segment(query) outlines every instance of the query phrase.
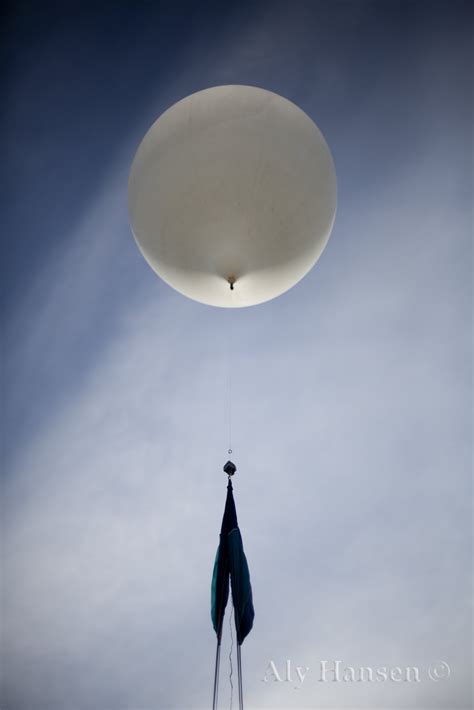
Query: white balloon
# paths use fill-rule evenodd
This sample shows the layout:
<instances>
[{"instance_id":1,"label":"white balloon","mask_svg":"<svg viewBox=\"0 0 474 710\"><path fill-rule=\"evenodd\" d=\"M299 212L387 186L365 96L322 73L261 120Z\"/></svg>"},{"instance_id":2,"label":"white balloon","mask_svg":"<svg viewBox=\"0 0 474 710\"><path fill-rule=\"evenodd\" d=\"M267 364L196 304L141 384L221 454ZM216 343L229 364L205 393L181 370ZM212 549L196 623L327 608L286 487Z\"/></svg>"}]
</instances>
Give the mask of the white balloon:
<instances>
[{"instance_id":1,"label":"white balloon","mask_svg":"<svg viewBox=\"0 0 474 710\"><path fill-rule=\"evenodd\" d=\"M240 307L258 304L278 296L296 284L314 265L327 243L334 221L336 209L336 175L330 151L320 131L310 118L296 105L275 93L251 86L230 85L210 88L190 95L169 108L149 129L135 155L129 179L129 211L131 226L139 248L150 265L163 280L182 294L206 304L225 307Z\"/></svg>"}]
</instances>

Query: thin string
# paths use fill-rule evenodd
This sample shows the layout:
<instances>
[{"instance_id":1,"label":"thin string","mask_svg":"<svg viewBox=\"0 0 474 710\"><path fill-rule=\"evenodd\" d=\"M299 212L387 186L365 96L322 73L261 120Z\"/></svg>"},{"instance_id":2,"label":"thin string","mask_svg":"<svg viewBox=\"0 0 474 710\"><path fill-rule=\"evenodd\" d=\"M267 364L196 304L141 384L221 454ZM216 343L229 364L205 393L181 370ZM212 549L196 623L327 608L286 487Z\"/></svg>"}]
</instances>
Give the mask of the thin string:
<instances>
[{"instance_id":1,"label":"thin string","mask_svg":"<svg viewBox=\"0 0 474 710\"><path fill-rule=\"evenodd\" d=\"M243 694L242 675L241 652L241 645L237 643L237 658L238 676L239 698L239 710L243 710Z\"/></svg>"},{"instance_id":2,"label":"thin string","mask_svg":"<svg viewBox=\"0 0 474 710\"><path fill-rule=\"evenodd\" d=\"M232 683L233 668L232 659L233 641L232 625L233 607L229 616L229 624L231 640L230 653L229 651L230 673L229 678L231 690L230 699L230 710L232 710L233 700L233 681Z\"/></svg>"},{"instance_id":3,"label":"thin string","mask_svg":"<svg viewBox=\"0 0 474 710\"><path fill-rule=\"evenodd\" d=\"M228 454L232 455L232 388L233 350L233 343L234 339L233 334L233 310L232 306L229 310L229 326L228 349ZM233 297L233 291L231 291L231 300Z\"/></svg>"},{"instance_id":4,"label":"thin string","mask_svg":"<svg viewBox=\"0 0 474 710\"><path fill-rule=\"evenodd\" d=\"M217 710L218 702L218 690L219 680L220 658L220 643L218 639L216 647L215 674L214 679L213 704L213 710Z\"/></svg>"}]
</instances>

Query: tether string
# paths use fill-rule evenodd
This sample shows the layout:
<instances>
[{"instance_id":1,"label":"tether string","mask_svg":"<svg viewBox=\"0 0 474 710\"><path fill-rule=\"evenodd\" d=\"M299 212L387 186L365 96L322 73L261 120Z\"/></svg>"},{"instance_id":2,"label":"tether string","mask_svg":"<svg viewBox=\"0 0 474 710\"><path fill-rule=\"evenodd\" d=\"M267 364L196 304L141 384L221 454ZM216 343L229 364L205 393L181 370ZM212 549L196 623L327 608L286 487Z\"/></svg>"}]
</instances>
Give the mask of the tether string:
<instances>
[{"instance_id":1,"label":"tether string","mask_svg":"<svg viewBox=\"0 0 474 710\"><path fill-rule=\"evenodd\" d=\"M232 710L233 702L233 684L232 680L233 670L232 658L233 642L232 623L233 607L229 616L229 626L230 630L231 644L229 653L230 671L229 678L231 691L230 692L230 710Z\"/></svg>"},{"instance_id":2,"label":"tether string","mask_svg":"<svg viewBox=\"0 0 474 710\"><path fill-rule=\"evenodd\" d=\"M241 652L241 645L237 643L237 655L238 677L239 699L239 710L243 710L243 692L242 675Z\"/></svg>"},{"instance_id":3,"label":"tether string","mask_svg":"<svg viewBox=\"0 0 474 710\"><path fill-rule=\"evenodd\" d=\"M233 347L234 343L233 322L233 308L229 308L229 326L228 349L228 454L231 455L233 450L232 449L232 397L233 383L232 379L233 361Z\"/></svg>"}]
</instances>

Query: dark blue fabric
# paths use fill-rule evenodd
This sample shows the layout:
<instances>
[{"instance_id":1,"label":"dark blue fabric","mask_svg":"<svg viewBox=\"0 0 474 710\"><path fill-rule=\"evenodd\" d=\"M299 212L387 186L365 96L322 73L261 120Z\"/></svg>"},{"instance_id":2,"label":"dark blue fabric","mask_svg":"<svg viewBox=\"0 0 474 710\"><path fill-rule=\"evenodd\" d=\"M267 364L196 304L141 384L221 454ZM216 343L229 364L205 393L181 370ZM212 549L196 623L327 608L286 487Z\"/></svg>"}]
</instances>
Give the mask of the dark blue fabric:
<instances>
[{"instance_id":1,"label":"dark blue fabric","mask_svg":"<svg viewBox=\"0 0 474 710\"><path fill-rule=\"evenodd\" d=\"M237 523L237 516L230 478L227 489L227 496L221 529L219 546L217 552L213 572L211 594L211 615L214 629L220 644L224 616L229 594L229 578L232 586L232 598L234 606L237 640L240 646L253 625L254 613L253 602L248 565L243 548L242 538Z\"/></svg>"}]
</instances>

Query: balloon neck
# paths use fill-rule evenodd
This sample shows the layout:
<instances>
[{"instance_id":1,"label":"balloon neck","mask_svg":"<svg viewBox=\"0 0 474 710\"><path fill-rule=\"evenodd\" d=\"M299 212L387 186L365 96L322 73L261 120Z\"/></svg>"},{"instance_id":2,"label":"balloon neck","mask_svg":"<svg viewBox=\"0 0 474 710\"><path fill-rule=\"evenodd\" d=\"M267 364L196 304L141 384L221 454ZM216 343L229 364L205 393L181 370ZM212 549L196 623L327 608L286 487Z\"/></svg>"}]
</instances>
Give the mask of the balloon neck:
<instances>
[{"instance_id":1,"label":"balloon neck","mask_svg":"<svg viewBox=\"0 0 474 710\"><path fill-rule=\"evenodd\" d=\"M230 290L234 290L234 285L236 280L235 277L231 276L230 275L227 279L228 282L230 286Z\"/></svg>"}]
</instances>

